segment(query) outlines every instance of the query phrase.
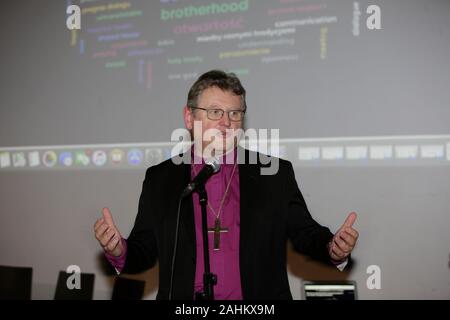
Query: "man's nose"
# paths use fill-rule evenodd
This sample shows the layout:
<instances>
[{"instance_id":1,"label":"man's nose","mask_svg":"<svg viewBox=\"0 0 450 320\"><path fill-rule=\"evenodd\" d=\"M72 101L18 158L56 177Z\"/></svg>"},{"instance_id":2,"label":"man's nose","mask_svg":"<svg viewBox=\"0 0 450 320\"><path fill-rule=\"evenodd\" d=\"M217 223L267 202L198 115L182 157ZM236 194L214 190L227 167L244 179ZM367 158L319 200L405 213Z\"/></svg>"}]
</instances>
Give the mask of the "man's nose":
<instances>
[{"instance_id":1,"label":"man's nose","mask_svg":"<svg viewBox=\"0 0 450 320\"><path fill-rule=\"evenodd\" d=\"M225 111L221 119L220 120L220 124L226 127L230 127L231 124L231 120L229 118L229 114L226 112Z\"/></svg>"}]
</instances>

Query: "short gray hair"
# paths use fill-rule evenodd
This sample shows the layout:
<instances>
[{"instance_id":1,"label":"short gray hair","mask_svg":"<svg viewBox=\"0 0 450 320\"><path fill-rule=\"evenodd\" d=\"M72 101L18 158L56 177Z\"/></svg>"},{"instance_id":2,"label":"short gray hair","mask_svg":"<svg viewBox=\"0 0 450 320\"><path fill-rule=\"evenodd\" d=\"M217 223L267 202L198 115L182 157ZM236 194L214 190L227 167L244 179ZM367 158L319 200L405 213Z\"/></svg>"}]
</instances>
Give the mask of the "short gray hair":
<instances>
[{"instance_id":1,"label":"short gray hair","mask_svg":"<svg viewBox=\"0 0 450 320\"><path fill-rule=\"evenodd\" d=\"M246 111L247 107L246 102L246 91L242 85L238 77L233 73L227 73L221 70L211 70L201 75L193 85L190 89L188 94L187 105L190 108L194 108L198 106L198 98L202 92L206 89L213 87L217 87L224 91L228 91L232 93L241 97L241 106L243 111Z\"/></svg>"}]
</instances>

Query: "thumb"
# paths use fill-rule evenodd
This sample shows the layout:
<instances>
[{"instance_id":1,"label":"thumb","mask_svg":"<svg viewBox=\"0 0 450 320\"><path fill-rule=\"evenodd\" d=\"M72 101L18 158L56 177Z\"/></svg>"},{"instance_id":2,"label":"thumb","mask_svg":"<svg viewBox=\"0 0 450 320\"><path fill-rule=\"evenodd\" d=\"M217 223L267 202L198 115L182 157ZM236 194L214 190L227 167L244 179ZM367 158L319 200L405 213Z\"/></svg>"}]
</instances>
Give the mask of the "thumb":
<instances>
[{"instance_id":1,"label":"thumb","mask_svg":"<svg viewBox=\"0 0 450 320\"><path fill-rule=\"evenodd\" d=\"M113 220L112 215L109 209L109 208L104 207L106 208L103 208L102 213L104 219L106 223L110 226L114 227L115 225Z\"/></svg>"},{"instance_id":2,"label":"thumb","mask_svg":"<svg viewBox=\"0 0 450 320\"><path fill-rule=\"evenodd\" d=\"M345 228L347 227L351 228L353 225L357 217L357 214L354 212L353 212L349 214L341 228Z\"/></svg>"}]
</instances>

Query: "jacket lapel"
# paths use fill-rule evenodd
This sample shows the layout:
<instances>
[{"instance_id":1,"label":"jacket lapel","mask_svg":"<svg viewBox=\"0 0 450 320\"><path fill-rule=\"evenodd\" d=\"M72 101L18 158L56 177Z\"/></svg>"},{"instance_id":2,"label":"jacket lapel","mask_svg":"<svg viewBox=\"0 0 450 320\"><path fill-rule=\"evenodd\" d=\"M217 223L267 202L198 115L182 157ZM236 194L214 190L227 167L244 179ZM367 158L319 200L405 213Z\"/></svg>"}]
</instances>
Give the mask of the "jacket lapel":
<instances>
[{"instance_id":1,"label":"jacket lapel","mask_svg":"<svg viewBox=\"0 0 450 320\"><path fill-rule=\"evenodd\" d=\"M194 212L193 205L193 201L192 194L183 200L181 207L180 227L182 231L186 236L187 243L182 245L184 246L193 248L192 254L195 256L196 243L195 226ZM182 168L182 169L178 177L183 177L182 179L178 179L183 181L179 195L181 192L184 188L189 182L191 178L190 173L190 164L183 164L178 166Z\"/></svg>"},{"instance_id":2,"label":"jacket lapel","mask_svg":"<svg viewBox=\"0 0 450 320\"><path fill-rule=\"evenodd\" d=\"M252 241L257 241L258 234L255 233L254 222L255 217L258 198L257 199L259 174L260 165L256 164L245 164L239 164L240 194L240 263L241 279L245 279L251 277L249 267L252 264L247 260L251 258ZM246 281L241 280L242 290L245 299L248 288L245 287ZM248 155L248 151L246 151L246 155Z\"/></svg>"}]
</instances>

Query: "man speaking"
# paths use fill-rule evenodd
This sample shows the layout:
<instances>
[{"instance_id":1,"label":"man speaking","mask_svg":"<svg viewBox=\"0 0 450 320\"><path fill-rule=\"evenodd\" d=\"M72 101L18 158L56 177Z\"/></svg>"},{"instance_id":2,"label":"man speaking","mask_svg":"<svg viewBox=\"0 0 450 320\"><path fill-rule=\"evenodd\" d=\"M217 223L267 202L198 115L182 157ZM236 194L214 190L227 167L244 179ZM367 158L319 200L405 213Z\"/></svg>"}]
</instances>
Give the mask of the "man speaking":
<instances>
[{"instance_id":1,"label":"man speaking","mask_svg":"<svg viewBox=\"0 0 450 320\"><path fill-rule=\"evenodd\" d=\"M192 162L180 161L180 157L186 160L186 154L170 159L148 169L143 184L136 221L129 237L125 239L115 225L110 210L104 207L101 218L94 225L95 236L103 248L108 259L119 273L138 273L150 268L159 262L159 287L157 299L191 300L203 290L204 258L203 253L201 209L198 192L192 192L183 199L180 205L180 216L176 256L173 260L178 208L178 200L188 184L203 170L206 161L212 156L220 162L220 170L209 176L204 185L208 195L207 212L208 243L211 272L217 276L217 282L214 288L214 298L218 300L292 299L287 276L286 247L289 238L295 250L321 262L343 268L347 262L358 238L358 233L353 227L357 213L350 213L338 231L333 235L328 228L320 225L312 218L296 182L292 164L280 158L277 172L272 175L260 174L267 163L260 161L262 155L239 148L236 132L242 130L244 118L247 111L246 92L238 78L233 74L212 70L200 76L190 89L186 105L183 110L185 126L191 133L195 145L187 153ZM206 138L204 132L216 133ZM172 278L172 261L175 261Z\"/></svg>"}]
</instances>

